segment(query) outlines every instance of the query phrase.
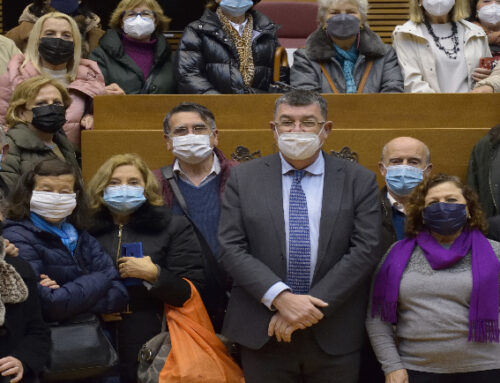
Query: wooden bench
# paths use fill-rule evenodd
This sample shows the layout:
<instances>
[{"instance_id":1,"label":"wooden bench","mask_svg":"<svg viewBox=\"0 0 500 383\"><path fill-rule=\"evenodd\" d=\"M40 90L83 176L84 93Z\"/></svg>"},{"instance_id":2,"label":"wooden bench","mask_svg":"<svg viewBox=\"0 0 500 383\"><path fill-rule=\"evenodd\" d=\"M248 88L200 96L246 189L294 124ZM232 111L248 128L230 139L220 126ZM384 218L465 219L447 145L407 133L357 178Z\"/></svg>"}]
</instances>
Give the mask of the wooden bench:
<instances>
[{"instance_id":1,"label":"wooden bench","mask_svg":"<svg viewBox=\"0 0 500 383\"><path fill-rule=\"evenodd\" d=\"M435 172L444 172L464 177L472 147L487 131L490 127L500 122L500 95L472 94L363 94L359 95L326 95L329 105L329 119L334 122L334 128L323 148L338 151L345 146L358 153L361 164L378 173L377 165L383 145L392 138L405 135L422 139L430 148ZM206 106L214 113L219 133L219 146L229 157L240 144L250 151L267 155L277 151L269 124L273 117L274 102L278 95L130 95L126 96L96 96L94 108L95 130L82 132L82 158L84 179L89 180L101 164L110 156L118 153L135 152L142 156L153 170L173 161L172 156L166 149L162 131L162 122L165 115L172 107L183 101L192 101Z\"/></svg>"}]
</instances>

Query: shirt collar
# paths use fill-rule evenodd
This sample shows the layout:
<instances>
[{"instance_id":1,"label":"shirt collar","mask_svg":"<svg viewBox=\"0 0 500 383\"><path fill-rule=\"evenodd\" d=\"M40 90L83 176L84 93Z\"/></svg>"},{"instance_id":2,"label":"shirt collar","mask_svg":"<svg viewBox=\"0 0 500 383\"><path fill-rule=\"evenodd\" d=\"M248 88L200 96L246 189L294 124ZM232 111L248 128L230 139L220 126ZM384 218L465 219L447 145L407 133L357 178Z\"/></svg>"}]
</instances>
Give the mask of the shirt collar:
<instances>
[{"instance_id":1,"label":"shirt collar","mask_svg":"<svg viewBox=\"0 0 500 383\"><path fill-rule=\"evenodd\" d=\"M217 156L213 152L213 163L209 173L207 176L211 175L212 174L218 175L221 171L221 166L220 161ZM175 159L173 166L173 171L185 177L186 177L185 173L182 170L179 164L179 163L178 159Z\"/></svg>"},{"instance_id":2,"label":"shirt collar","mask_svg":"<svg viewBox=\"0 0 500 383\"><path fill-rule=\"evenodd\" d=\"M405 212L404 205L400 203L391 195L389 191L387 191L387 197L392 207L393 207L400 212L404 214L405 214Z\"/></svg>"},{"instance_id":3,"label":"shirt collar","mask_svg":"<svg viewBox=\"0 0 500 383\"><path fill-rule=\"evenodd\" d=\"M316 160L310 165L304 169L308 173L312 175L321 175L324 173L325 163L322 152L320 152ZM281 153L279 153L281 161L282 169L282 174L284 175L292 171L297 170L292 165L287 162Z\"/></svg>"},{"instance_id":4,"label":"shirt collar","mask_svg":"<svg viewBox=\"0 0 500 383\"><path fill-rule=\"evenodd\" d=\"M248 17L244 22L240 23L240 24L232 22L231 20L228 20L233 27L239 34L241 37L243 34L243 32L246 25L248 21Z\"/></svg>"}]
</instances>

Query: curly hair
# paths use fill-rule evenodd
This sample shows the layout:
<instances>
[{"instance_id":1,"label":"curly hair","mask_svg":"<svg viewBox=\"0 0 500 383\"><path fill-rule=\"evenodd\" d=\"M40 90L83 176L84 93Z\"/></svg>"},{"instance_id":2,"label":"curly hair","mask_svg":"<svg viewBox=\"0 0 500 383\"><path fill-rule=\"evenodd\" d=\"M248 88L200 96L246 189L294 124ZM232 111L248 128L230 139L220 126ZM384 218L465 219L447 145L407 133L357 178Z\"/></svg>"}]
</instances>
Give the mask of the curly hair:
<instances>
[{"instance_id":1,"label":"curly hair","mask_svg":"<svg viewBox=\"0 0 500 383\"><path fill-rule=\"evenodd\" d=\"M487 222L484 214L481 209L477 195L469 186L463 184L459 177L440 173L436 175L425 178L414 190L410 196L406 208L406 215L407 219L406 226L406 235L411 238L416 237L418 233L426 230L423 218L423 211L425 207L425 199L430 189L438 185L446 182L450 182L456 185L461 191L467 203L467 208L470 216L467 221L465 227L469 229L479 229L482 233L487 233Z\"/></svg>"}]
</instances>

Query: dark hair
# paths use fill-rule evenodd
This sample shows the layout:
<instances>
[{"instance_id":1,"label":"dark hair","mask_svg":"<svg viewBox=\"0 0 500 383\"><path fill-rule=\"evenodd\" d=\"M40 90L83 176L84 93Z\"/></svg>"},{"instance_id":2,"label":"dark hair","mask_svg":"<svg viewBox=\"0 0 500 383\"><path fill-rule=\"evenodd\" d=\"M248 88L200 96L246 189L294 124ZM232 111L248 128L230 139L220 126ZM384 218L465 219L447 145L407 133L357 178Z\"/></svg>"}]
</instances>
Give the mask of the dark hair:
<instances>
[{"instance_id":1,"label":"dark hair","mask_svg":"<svg viewBox=\"0 0 500 383\"><path fill-rule=\"evenodd\" d=\"M71 175L75 178L74 191L76 194L76 206L72 213L66 220L81 230L87 228L88 206L88 202L79 173L71 164L59 159L48 159L38 162L33 169L23 174L18 181L16 186L10 195L10 203L7 210L7 218L14 220L22 220L30 217L30 202L36 181L36 176L50 176Z\"/></svg>"},{"instance_id":2,"label":"dark hair","mask_svg":"<svg viewBox=\"0 0 500 383\"><path fill-rule=\"evenodd\" d=\"M425 178L414 190L410 196L406 208L406 215L407 219L406 228L406 233L408 237L413 238L420 232L426 230L423 220L423 212L425 205L425 198L431 188L446 182L451 182L457 186L461 191L467 203L467 207L469 215L465 227L471 229L479 229L482 233L487 233L487 222L484 214L481 209L477 195L469 186L463 184L459 177L440 173L436 175Z\"/></svg>"},{"instance_id":3,"label":"dark hair","mask_svg":"<svg viewBox=\"0 0 500 383\"><path fill-rule=\"evenodd\" d=\"M472 22L478 21L477 10L477 3L480 1L478 0L470 0L470 16L465 20Z\"/></svg>"},{"instance_id":4,"label":"dark hair","mask_svg":"<svg viewBox=\"0 0 500 383\"><path fill-rule=\"evenodd\" d=\"M313 104L318 104L320 108L322 117L326 120L327 118L327 108L328 108L326 99L322 97L320 93L314 91L306 90L293 90L284 94L277 99L275 103L274 115L275 117L278 109L280 105L284 104L292 106L307 106Z\"/></svg>"},{"instance_id":5,"label":"dark hair","mask_svg":"<svg viewBox=\"0 0 500 383\"><path fill-rule=\"evenodd\" d=\"M493 146L496 146L500 141L500 124L497 124L489 130L488 134L490 142Z\"/></svg>"},{"instance_id":6,"label":"dark hair","mask_svg":"<svg viewBox=\"0 0 500 383\"><path fill-rule=\"evenodd\" d=\"M213 114L209 109L202 105L196 103L190 102L182 102L170 110L165 117L163 121L163 130L166 135L170 135L170 120L174 114L184 112L193 112L198 114L202 120L210 126L211 131L215 131L216 127L215 118Z\"/></svg>"}]
</instances>

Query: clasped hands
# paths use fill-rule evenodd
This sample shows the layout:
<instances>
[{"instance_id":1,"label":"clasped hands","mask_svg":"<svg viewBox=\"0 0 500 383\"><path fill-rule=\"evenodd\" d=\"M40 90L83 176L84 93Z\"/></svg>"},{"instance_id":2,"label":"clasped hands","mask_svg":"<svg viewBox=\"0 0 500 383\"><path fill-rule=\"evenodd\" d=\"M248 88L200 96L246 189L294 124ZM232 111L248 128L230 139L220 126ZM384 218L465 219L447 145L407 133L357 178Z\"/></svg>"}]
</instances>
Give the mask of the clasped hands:
<instances>
[{"instance_id":1,"label":"clasped hands","mask_svg":"<svg viewBox=\"0 0 500 383\"><path fill-rule=\"evenodd\" d=\"M289 291L283 291L273 300L273 306L277 309L277 313L271 318L268 329L268 336L275 336L278 341L290 342L293 332L299 329L304 329L317 323L322 319L324 315L319 308L323 308L329 305L322 300L309 295L302 295L294 294Z\"/></svg>"}]
</instances>

